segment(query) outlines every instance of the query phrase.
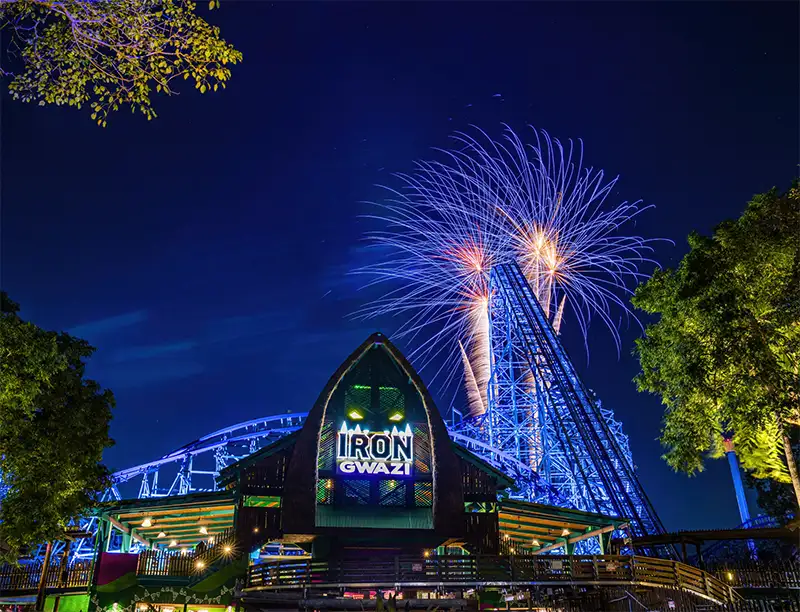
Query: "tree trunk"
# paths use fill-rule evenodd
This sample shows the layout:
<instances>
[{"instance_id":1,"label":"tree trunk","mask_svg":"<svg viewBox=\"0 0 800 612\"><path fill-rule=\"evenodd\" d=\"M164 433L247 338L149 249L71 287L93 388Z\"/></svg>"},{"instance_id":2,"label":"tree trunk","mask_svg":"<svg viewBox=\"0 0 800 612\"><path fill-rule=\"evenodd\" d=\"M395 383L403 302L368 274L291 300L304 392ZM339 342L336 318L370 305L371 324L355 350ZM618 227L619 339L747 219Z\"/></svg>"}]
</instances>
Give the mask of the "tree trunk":
<instances>
[{"instance_id":1,"label":"tree trunk","mask_svg":"<svg viewBox=\"0 0 800 612\"><path fill-rule=\"evenodd\" d=\"M784 427L782 430L782 436L785 455L790 476L798 507L800 507L800 477L798 474L797 463L793 454L791 441Z\"/></svg>"},{"instance_id":2,"label":"tree trunk","mask_svg":"<svg viewBox=\"0 0 800 612\"><path fill-rule=\"evenodd\" d=\"M46 584L49 571L52 549L52 542L47 541L44 559L41 569L41 574L38 587L35 608L36 612L40 612L44 610L46 595Z\"/></svg>"}]
</instances>

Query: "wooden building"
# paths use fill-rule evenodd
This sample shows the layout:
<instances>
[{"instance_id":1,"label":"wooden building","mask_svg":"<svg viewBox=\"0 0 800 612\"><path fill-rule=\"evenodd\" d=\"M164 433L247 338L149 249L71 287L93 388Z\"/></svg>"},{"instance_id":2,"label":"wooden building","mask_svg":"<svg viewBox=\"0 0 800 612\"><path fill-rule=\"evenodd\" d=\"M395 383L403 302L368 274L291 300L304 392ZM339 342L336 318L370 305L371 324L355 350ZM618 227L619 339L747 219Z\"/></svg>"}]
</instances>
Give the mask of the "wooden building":
<instances>
[{"instance_id":1,"label":"wooden building","mask_svg":"<svg viewBox=\"0 0 800 612\"><path fill-rule=\"evenodd\" d=\"M84 586L89 607L67 612L206 612L226 608L285 608L344 609L374 606L379 596L397 596L410 608L427 608L433 598L439 607L463 607L525 592L529 602L535 589L548 585L571 593L580 584L595 592L601 585L655 585L718 604L735 597L731 589L707 574L674 561L615 555L609 549L612 533L626 527L623 519L507 499L514 480L450 439L445 424L425 385L403 355L382 334L373 334L342 363L322 390L301 429L225 468L218 476L218 490L173 497L123 501L101 512L94 568ZM596 538L601 555L574 556L576 543ZM0 571L0 597L5 593Z\"/></svg>"}]
</instances>

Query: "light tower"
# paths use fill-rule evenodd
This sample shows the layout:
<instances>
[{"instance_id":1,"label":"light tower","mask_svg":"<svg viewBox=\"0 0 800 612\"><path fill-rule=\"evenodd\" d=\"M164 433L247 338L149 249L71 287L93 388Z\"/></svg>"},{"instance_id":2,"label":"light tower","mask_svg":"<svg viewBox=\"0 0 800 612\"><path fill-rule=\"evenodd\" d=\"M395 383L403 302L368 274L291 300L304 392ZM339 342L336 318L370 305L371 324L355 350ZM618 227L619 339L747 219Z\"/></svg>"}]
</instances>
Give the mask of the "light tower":
<instances>
[{"instance_id":1,"label":"light tower","mask_svg":"<svg viewBox=\"0 0 800 612\"><path fill-rule=\"evenodd\" d=\"M723 442L731 473L739 512L742 524L748 523L751 519L747 502L739 464L736 454L732 439L726 437Z\"/></svg>"}]
</instances>

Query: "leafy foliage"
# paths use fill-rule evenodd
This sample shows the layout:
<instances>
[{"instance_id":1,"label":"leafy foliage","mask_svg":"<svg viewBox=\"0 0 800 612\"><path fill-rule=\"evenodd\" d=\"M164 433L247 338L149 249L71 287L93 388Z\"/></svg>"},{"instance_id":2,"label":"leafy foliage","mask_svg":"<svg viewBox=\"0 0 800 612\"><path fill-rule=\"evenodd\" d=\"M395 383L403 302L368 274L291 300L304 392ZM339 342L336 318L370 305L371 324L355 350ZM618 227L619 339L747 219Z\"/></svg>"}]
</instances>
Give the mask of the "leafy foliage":
<instances>
[{"instance_id":1,"label":"leafy foliage","mask_svg":"<svg viewBox=\"0 0 800 612\"><path fill-rule=\"evenodd\" d=\"M671 467L690 474L703 469L704 455L719 456L723 453L722 437L732 437L742 465L756 477L788 482L797 465L789 450L787 463L787 428L800 422L798 406L798 364L800 360L800 192L796 183L785 195L774 190L754 197L740 219L719 224L711 237L689 235L690 250L676 270L658 270L651 279L638 287L632 303L646 312L660 316L658 321L648 326L634 349L640 360L641 372L636 379L638 389L659 395L666 408L661 440L667 449L665 458Z\"/></svg>"},{"instance_id":2,"label":"leafy foliage","mask_svg":"<svg viewBox=\"0 0 800 612\"><path fill-rule=\"evenodd\" d=\"M0 0L0 29L10 33L11 45L8 49L22 67L18 72L0 70L0 74L10 78L9 90L13 98L24 101L89 108L98 125L105 126L110 113L126 106L133 112L137 109L150 120L156 115L151 98L152 93L176 94L176 83L191 79L196 89L202 93L224 87L231 74L229 66L242 60L242 54L220 38L220 31L195 14L195 3L183 0L115 0L104 2L93 2L82 0ZM210 8L218 6L218 0L211 0Z\"/></svg>"},{"instance_id":3,"label":"leafy foliage","mask_svg":"<svg viewBox=\"0 0 800 612\"><path fill-rule=\"evenodd\" d=\"M796 513L797 507L792 487L788 484L772 480L755 478L752 474L745 473L745 484L756 491L758 505L766 514L784 522L790 514ZM792 448L795 457L800 456L800 431L796 428L791 433Z\"/></svg>"},{"instance_id":4,"label":"leafy foliage","mask_svg":"<svg viewBox=\"0 0 800 612\"><path fill-rule=\"evenodd\" d=\"M112 393L84 377L85 361L96 350L87 343L68 334L45 331L21 319L17 314L18 306L3 293L0 317L0 348L2 355L0 366L0 474L7 491L0 506L0 536L6 558L15 559L22 547L60 538L68 524L94 505L95 495L107 487L109 472L101 463L103 450L113 444L108 432L114 400Z\"/></svg>"}]
</instances>

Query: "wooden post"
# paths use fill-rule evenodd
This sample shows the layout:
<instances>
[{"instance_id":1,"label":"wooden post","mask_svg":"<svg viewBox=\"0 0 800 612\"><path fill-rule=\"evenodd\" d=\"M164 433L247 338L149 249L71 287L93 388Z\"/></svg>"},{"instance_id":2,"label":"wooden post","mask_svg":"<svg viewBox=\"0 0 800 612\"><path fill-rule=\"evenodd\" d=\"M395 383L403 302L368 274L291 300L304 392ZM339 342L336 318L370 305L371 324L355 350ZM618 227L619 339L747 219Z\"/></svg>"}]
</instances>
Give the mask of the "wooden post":
<instances>
[{"instance_id":1,"label":"wooden post","mask_svg":"<svg viewBox=\"0 0 800 612\"><path fill-rule=\"evenodd\" d=\"M47 576L50 564L52 549L52 542L47 542L46 547L45 555L41 571L37 594L35 609L37 612L41 612L44 610L45 596Z\"/></svg>"},{"instance_id":2,"label":"wooden post","mask_svg":"<svg viewBox=\"0 0 800 612\"><path fill-rule=\"evenodd\" d=\"M62 587L66 587L69 579L69 571L68 566L69 556L72 540L68 538L65 543L64 549L61 561L60 572L60 583ZM57 612L57 607L52 611Z\"/></svg>"},{"instance_id":3,"label":"wooden post","mask_svg":"<svg viewBox=\"0 0 800 612\"><path fill-rule=\"evenodd\" d=\"M697 554L698 561L698 565L700 569L705 569L704 564L704 562L702 556L702 550L701 550L703 542L702 541L698 543L696 541L695 545Z\"/></svg>"},{"instance_id":4,"label":"wooden post","mask_svg":"<svg viewBox=\"0 0 800 612\"><path fill-rule=\"evenodd\" d=\"M129 533L123 533L122 537L121 550L122 553L129 553L130 551L133 529L131 526Z\"/></svg>"},{"instance_id":5,"label":"wooden post","mask_svg":"<svg viewBox=\"0 0 800 612\"><path fill-rule=\"evenodd\" d=\"M105 540L104 545L103 552L108 552L110 547L113 531L113 527L110 520L108 522L108 529Z\"/></svg>"}]
</instances>

